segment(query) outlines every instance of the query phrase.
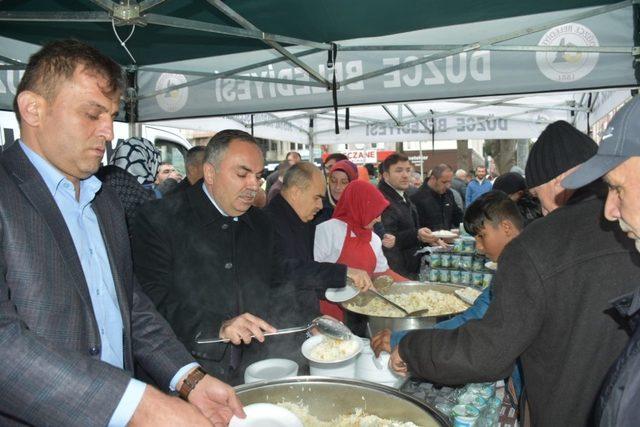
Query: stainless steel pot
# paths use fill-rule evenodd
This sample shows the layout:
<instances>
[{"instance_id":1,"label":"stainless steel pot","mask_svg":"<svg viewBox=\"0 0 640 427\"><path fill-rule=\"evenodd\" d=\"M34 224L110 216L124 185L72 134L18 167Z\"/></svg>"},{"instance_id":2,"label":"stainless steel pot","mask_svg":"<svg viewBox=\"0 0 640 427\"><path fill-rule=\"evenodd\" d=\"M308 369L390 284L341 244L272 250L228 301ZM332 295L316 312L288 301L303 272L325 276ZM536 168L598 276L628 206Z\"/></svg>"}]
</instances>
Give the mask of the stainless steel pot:
<instances>
[{"instance_id":1,"label":"stainless steel pot","mask_svg":"<svg viewBox=\"0 0 640 427\"><path fill-rule=\"evenodd\" d=\"M427 328L439 322L450 318L458 313L453 313L443 316L401 317L390 317L366 315L372 336L382 329L388 328L393 331L400 330L410 330ZM396 294L418 292L416 291L432 290L452 294L455 290L464 288L467 286L454 284L446 284L412 281L398 282L383 291L386 294ZM347 320L351 314L358 317L363 315L348 308L347 304L365 305L376 296L368 293L360 293L353 298L341 304L347 312Z\"/></svg>"},{"instance_id":2,"label":"stainless steel pot","mask_svg":"<svg viewBox=\"0 0 640 427\"><path fill-rule=\"evenodd\" d=\"M322 421L330 421L341 415L348 415L353 413L356 408L362 408L369 414L405 422L411 422L422 427L443 426L451 426L447 418L429 405L402 393L395 389L381 385L360 380L319 377L295 377L286 379L248 384L236 387L237 394L244 405L255 403L279 403L284 401L294 403L301 403L308 407L310 415L314 416Z\"/></svg>"}]
</instances>

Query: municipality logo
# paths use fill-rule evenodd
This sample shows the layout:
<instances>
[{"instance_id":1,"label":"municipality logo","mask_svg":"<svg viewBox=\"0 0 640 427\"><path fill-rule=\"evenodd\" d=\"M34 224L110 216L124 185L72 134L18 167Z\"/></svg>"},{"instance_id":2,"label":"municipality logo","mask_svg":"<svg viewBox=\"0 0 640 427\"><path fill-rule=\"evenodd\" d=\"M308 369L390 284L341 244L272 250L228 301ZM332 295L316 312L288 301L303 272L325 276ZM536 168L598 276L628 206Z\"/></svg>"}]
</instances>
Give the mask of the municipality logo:
<instances>
[{"instance_id":1,"label":"municipality logo","mask_svg":"<svg viewBox=\"0 0 640 427\"><path fill-rule=\"evenodd\" d=\"M188 87L185 87L167 91L160 94L156 95L156 99L161 109L167 112L176 112L183 108L186 104L188 97ZM156 91L165 89L186 83L187 81L186 77L182 74L162 73L156 83L155 89Z\"/></svg>"},{"instance_id":2,"label":"municipality logo","mask_svg":"<svg viewBox=\"0 0 640 427\"><path fill-rule=\"evenodd\" d=\"M573 52L560 50L553 52L536 52L536 62L541 72L549 79L558 82L574 82L586 76L594 69L599 57L599 53ZM538 43L539 46L573 47L595 47L600 46L597 37L590 29L583 25L575 23L568 23L553 28L546 32Z\"/></svg>"}]
</instances>

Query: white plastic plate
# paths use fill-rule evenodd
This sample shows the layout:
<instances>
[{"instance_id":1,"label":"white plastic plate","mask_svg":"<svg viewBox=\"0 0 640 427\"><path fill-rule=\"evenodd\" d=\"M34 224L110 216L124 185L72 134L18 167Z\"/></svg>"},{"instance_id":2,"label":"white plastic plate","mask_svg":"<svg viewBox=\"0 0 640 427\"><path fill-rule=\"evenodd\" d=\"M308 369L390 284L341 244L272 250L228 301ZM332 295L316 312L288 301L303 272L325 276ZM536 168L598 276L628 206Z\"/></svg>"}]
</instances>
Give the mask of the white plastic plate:
<instances>
[{"instance_id":1,"label":"white plastic plate","mask_svg":"<svg viewBox=\"0 0 640 427\"><path fill-rule=\"evenodd\" d=\"M325 294L325 298L330 301L338 303L346 301L356 296L359 292L359 290L349 285L339 288L330 288L326 289Z\"/></svg>"},{"instance_id":2,"label":"white plastic plate","mask_svg":"<svg viewBox=\"0 0 640 427\"><path fill-rule=\"evenodd\" d=\"M243 407L247 417L243 419L233 416L228 427L304 427L302 422L295 414L288 410L277 405L265 403L255 403Z\"/></svg>"}]
</instances>

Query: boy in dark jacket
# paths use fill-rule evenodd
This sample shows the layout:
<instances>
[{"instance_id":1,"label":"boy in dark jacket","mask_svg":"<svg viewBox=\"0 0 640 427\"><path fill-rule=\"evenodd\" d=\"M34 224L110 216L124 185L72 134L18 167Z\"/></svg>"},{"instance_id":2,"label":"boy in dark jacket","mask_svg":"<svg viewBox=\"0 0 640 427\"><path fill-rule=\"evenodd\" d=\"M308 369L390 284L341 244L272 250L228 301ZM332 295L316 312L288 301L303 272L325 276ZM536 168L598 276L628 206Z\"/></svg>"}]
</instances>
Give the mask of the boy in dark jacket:
<instances>
[{"instance_id":1,"label":"boy in dark jacket","mask_svg":"<svg viewBox=\"0 0 640 427\"><path fill-rule=\"evenodd\" d=\"M492 261L496 262L503 250L509 242L519 235L523 227L524 221L516 205L507 195L500 191L492 191L477 198L466 210L464 218L465 228L471 235L475 236L478 251L485 254ZM481 319L487 310L491 300L491 286L488 286L478 297L470 308L451 319L439 323L434 326L435 329L456 329L471 320ZM388 328L376 334L372 339L371 346L377 355L382 351L390 352L409 331L397 331L392 333Z\"/></svg>"}]
</instances>

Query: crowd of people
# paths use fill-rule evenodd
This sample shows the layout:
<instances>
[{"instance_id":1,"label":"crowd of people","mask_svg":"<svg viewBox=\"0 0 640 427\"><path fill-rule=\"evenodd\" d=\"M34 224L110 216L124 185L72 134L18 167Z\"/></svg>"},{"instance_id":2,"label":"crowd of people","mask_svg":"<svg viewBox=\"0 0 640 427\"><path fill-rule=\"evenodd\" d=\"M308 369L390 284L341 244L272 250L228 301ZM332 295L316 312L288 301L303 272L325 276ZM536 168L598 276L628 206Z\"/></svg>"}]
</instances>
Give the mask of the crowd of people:
<instances>
[{"instance_id":1,"label":"crowd of people","mask_svg":"<svg viewBox=\"0 0 640 427\"><path fill-rule=\"evenodd\" d=\"M205 147L194 147L186 156L186 175L183 179L148 140L133 138L118 144L108 166L101 165L124 86L120 66L94 49L74 40L51 42L31 57L13 102L22 137L0 155L0 383L5 391L0 402L0 425L155 425L226 425L233 415L245 417L232 385L240 384L247 365L268 357L298 358L303 335L264 336L279 329L304 324L322 313L343 318L342 308L324 299L326 289L346 287L348 281L363 293L372 288L375 277L386 275L397 281L417 279L420 267L419 248L449 245L433 232L458 228L460 224L475 238L478 250L499 265L494 280L467 311L430 329L380 332L371 338L374 352L391 352L390 367L399 373L447 385L508 379L522 405L521 416L536 425L632 425L640 419L637 316L640 305L640 99L635 98L614 117L601 146L566 122L551 123L531 148L524 176L510 171L491 182L483 165L468 173L445 164L435 165L424 181L404 153L395 153L363 173L341 153L329 154L320 169L291 151L274 174L264 176L264 157L256 140L244 131L226 130L216 133ZM223 338L228 343L200 344L200 339Z\"/></svg>"}]
</instances>

